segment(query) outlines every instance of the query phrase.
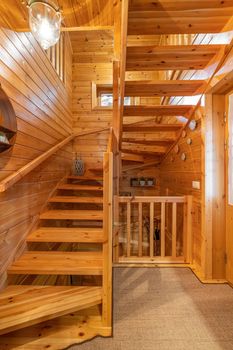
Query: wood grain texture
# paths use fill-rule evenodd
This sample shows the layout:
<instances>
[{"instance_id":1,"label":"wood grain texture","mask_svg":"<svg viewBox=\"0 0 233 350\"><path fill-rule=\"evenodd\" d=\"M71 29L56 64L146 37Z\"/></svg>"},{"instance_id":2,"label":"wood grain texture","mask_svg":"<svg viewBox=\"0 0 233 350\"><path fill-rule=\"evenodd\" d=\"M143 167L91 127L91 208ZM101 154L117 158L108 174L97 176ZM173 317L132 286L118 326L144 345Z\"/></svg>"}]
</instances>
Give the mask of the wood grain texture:
<instances>
[{"instance_id":1,"label":"wood grain texture","mask_svg":"<svg viewBox=\"0 0 233 350\"><path fill-rule=\"evenodd\" d=\"M88 287L38 286L23 286L8 286L0 296L0 334L7 333L11 331L32 325L41 321L52 319L65 314L87 308L93 305L100 304L102 300L102 291L100 287Z\"/></svg>"},{"instance_id":2,"label":"wood grain texture","mask_svg":"<svg viewBox=\"0 0 233 350\"><path fill-rule=\"evenodd\" d=\"M31 34L17 33L1 29L0 33L1 43L0 65L1 73L0 81L4 90L8 95L16 112L18 129L16 143L12 151L3 155L0 161L0 179L2 180L58 143L71 133L72 117L69 103L71 78L68 71L65 86L61 81L44 52ZM4 284L6 278L5 271L18 251L23 248L26 235L52 190L60 179L70 170L72 158L71 145L66 145L62 150L45 161L6 192L0 195L1 218L0 223L0 248L2 253L0 260L0 287ZM67 67L71 67L69 50L67 46Z\"/></svg>"}]
</instances>

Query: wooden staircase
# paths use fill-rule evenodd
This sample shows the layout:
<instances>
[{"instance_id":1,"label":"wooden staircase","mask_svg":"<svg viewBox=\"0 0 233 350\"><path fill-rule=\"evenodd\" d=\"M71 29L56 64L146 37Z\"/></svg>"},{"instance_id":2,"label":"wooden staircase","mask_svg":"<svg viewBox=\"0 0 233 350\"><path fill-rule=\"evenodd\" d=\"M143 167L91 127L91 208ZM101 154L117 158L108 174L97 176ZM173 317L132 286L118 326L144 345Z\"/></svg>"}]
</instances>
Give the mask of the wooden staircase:
<instances>
[{"instance_id":1,"label":"wooden staircase","mask_svg":"<svg viewBox=\"0 0 233 350\"><path fill-rule=\"evenodd\" d=\"M135 162L132 169L137 165L140 167L153 164L160 164L178 140L188 120L196 117L194 112L196 103L183 105L182 99L186 96L199 96L206 90L209 76L213 73L213 68L224 50L225 45L212 43L206 36L210 33L220 33L231 18L233 7L231 2L191 1L164 1L130 0L125 2L125 9L122 16L122 32L120 52L121 62L119 70L120 74L119 90L122 102L124 97L131 97L131 106L123 106L120 112L121 122L119 129L123 164L127 165L124 170L129 170L131 162ZM204 33L199 41L195 36L199 33ZM181 122L177 117L182 117L185 122ZM171 43L166 39L171 35ZM116 74L115 84L117 87L117 72ZM174 40L179 36L178 40Z\"/></svg>"},{"instance_id":2,"label":"wooden staircase","mask_svg":"<svg viewBox=\"0 0 233 350\"><path fill-rule=\"evenodd\" d=\"M8 269L9 285L0 295L0 334L2 334L48 320L96 305L102 305L102 313L104 313L103 298L105 292L103 284L107 277L103 275L105 270L104 253L106 258L106 238L104 234L103 177L91 175L86 177L68 176L62 183L57 186L56 192L48 201L47 208L40 216L39 226L27 237L28 250L23 253ZM103 318L103 327L111 329L111 325L107 325ZM50 285L51 276L53 276L54 285ZM87 285L85 281L86 276L90 277ZM16 280L23 284L17 285ZM36 276L36 283L32 276ZM31 281L31 286L26 282ZM61 281L65 281L64 286Z\"/></svg>"}]
</instances>

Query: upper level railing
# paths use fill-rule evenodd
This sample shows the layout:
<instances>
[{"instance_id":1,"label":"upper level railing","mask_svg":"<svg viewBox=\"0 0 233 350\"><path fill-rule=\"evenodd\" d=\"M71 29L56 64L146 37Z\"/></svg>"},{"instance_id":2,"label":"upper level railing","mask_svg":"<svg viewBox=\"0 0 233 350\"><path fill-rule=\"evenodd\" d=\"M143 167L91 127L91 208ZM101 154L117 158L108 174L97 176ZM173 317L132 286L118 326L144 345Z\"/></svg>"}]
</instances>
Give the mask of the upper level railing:
<instances>
[{"instance_id":1,"label":"upper level railing","mask_svg":"<svg viewBox=\"0 0 233 350\"><path fill-rule=\"evenodd\" d=\"M192 196L170 197L164 197L141 196L129 197L115 196L115 213L114 217L115 223L114 252L114 262L139 262L184 263L192 263Z\"/></svg>"}]
</instances>

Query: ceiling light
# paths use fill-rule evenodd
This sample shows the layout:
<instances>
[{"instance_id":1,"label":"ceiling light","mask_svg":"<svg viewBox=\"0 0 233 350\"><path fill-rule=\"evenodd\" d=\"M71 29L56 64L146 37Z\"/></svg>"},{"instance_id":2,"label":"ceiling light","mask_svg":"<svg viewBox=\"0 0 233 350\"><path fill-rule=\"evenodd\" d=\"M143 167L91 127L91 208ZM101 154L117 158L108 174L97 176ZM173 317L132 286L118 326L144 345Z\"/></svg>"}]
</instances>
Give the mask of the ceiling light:
<instances>
[{"instance_id":1,"label":"ceiling light","mask_svg":"<svg viewBox=\"0 0 233 350\"><path fill-rule=\"evenodd\" d=\"M58 7L57 9L52 2L48 3L44 1L36 1L31 0L28 4L29 8L29 25L32 33L36 39L45 50L54 45L59 41L60 36L61 18L61 14Z\"/></svg>"}]
</instances>

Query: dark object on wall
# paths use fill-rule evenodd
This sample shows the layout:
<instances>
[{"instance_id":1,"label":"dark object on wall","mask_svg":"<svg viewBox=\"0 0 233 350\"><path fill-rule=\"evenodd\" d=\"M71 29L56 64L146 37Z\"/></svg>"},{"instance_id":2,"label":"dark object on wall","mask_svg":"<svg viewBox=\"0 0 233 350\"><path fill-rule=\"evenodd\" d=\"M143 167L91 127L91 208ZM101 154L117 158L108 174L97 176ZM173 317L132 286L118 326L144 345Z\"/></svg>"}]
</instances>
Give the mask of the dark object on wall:
<instances>
[{"instance_id":1,"label":"dark object on wall","mask_svg":"<svg viewBox=\"0 0 233 350\"><path fill-rule=\"evenodd\" d=\"M133 187L153 187L155 184L155 179L153 178L146 178L143 177L139 178L131 178L130 181L130 186Z\"/></svg>"},{"instance_id":2,"label":"dark object on wall","mask_svg":"<svg viewBox=\"0 0 233 350\"><path fill-rule=\"evenodd\" d=\"M0 86L0 153L2 153L11 149L15 142L17 130L17 126L16 117L14 110L10 101L8 97L2 88Z\"/></svg>"}]
</instances>

